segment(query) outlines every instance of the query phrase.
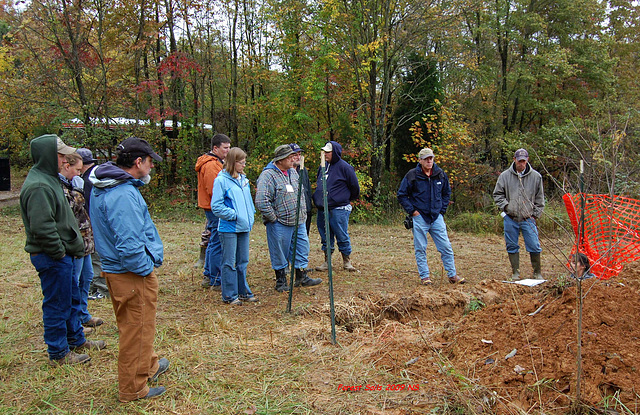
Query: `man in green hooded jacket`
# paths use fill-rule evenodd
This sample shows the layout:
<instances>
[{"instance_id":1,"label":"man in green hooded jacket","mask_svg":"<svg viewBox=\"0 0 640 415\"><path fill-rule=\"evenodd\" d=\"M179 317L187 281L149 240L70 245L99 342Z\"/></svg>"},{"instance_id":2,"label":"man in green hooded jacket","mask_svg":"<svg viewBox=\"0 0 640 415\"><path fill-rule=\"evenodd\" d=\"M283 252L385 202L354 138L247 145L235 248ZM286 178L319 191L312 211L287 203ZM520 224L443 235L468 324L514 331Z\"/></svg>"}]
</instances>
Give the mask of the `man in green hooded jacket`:
<instances>
[{"instance_id":1,"label":"man in green hooded jacket","mask_svg":"<svg viewBox=\"0 0 640 415\"><path fill-rule=\"evenodd\" d=\"M65 160L65 155L75 153L75 148L68 146L56 135L43 135L31 141L31 153L34 165L28 174L20 192L20 207L26 235L25 250L30 254L30 258L40 277L43 296L43 306L44 340L48 347L49 360L52 365L83 363L90 360L89 355L81 353L91 349L103 349L106 345L104 341L86 341L78 315L80 300L80 291L74 279L73 258L84 255L84 244L75 218L61 186L58 173Z\"/></svg>"}]
</instances>

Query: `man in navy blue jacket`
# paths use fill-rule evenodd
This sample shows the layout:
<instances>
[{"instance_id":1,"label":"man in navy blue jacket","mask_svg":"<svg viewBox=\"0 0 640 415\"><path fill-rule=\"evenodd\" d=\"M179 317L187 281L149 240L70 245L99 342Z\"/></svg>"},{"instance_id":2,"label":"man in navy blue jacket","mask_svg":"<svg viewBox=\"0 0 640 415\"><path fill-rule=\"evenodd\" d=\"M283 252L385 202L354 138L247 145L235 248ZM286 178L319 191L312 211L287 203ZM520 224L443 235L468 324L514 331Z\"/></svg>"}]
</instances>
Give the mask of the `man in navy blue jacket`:
<instances>
[{"instance_id":1,"label":"man in navy blue jacket","mask_svg":"<svg viewBox=\"0 0 640 415\"><path fill-rule=\"evenodd\" d=\"M313 195L313 202L319 210L317 218L317 225L322 243L322 249L325 255L325 262L315 270L322 271L328 270L327 257L327 239L330 241L330 252L334 252L334 237L343 258L343 269L353 272L357 269L349 262L352 249L348 232L348 222L352 207L350 202L357 199L360 193L359 183L353 167L341 158L342 146L334 140L326 143L322 149L325 153L325 159L327 166L326 181L330 231L327 238L325 229L322 176L322 165L318 171L317 188Z\"/></svg>"},{"instance_id":2,"label":"man in navy blue jacket","mask_svg":"<svg viewBox=\"0 0 640 415\"><path fill-rule=\"evenodd\" d=\"M449 204L451 191L448 178L444 171L434 163L434 152L429 148L425 148L418 153L419 163L417 167L409 171L403 179L397 194L398 199L403 208L413 218L413 230L415 257L422 285L431 285L430 273L427 261L426 251L427 245L427 233L430 235L441 255L444 267L451 283L463 284L466 280L457 275L455 265L453 252L443 217Z\"/></svg>"}]
</instances>

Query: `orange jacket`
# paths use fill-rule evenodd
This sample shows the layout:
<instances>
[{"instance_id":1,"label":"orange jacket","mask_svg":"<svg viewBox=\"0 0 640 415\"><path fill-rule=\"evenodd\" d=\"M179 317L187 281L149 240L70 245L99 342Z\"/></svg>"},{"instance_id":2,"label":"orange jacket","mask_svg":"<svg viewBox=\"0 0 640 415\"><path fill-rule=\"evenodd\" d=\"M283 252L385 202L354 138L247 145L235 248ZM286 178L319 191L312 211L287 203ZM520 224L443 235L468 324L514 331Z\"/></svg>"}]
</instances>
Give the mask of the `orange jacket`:
<instances>
[{"instance_id":1,"label":"orange jacket","mask_svg":"<svg viewBox=\"0 0 640 415\"><path fill-rule=\"evenodd\" d=\"M211 204L212 192L215 179L223 167L223 162L216 156L210 152L203 155L198 158L195 167L198 177L198 207L208 210L211 210Z\"/></svg>"}]
</instances>

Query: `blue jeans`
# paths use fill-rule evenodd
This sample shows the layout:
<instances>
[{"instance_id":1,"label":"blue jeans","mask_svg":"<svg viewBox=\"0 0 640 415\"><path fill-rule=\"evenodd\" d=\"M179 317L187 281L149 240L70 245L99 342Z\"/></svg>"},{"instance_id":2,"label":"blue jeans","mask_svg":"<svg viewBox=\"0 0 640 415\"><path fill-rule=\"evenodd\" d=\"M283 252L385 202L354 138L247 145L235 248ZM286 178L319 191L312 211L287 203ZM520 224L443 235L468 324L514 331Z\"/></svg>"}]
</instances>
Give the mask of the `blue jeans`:
<instances>
[{"instance_id":1,"label":"blue jeans","mask_svg":"<svg viewBox=\"0 0 640 415\"><path fill-rule=\"evenodd\" d=\"M427 261L426 251L428 243L427 237L427 233L429 234L441 256L442 261L448 277L452 278L456 276L456 271L453 250L448 235L445 222L442 215L438 215L438 217L433 223L429 224L425 221L421 215L413 216L413 232L415 256L420 278L425 279L430 277L430 273Z\"/></svg>"},{"instance_id":2,"label":"blue jeans","mask_svg":"<svg viewBox=\"0 0 640 415\"><path fill-rule=\"evenodd\" d=\"M246 277L247 267L249 260L249 232L234 233L232 232L219 232L222 251L222 261L221 278L222 300L226 302L231 302L238 298L249 298L254 296L249 288Z\"/></svg>"},{"instance_id":3,"label":"blue jeans","mask_svg":"<svg viewBox=\"0 0 640 415\"><path fill-rule=\"evenodd\" d=\"M334 238L336 241L337 239L338 251L346 255L350 255L352 251L348 229L349 218L351 212L344 209L337 209L329 209L329 222L330 230L329 235L331 251L332 253L335 248ZM322 250L326 252L327 248L325 225L325 215L323 210L319 210L317 216L317 225L322 244Z\"/></svg>"},{"instance_id":4,"label":"blue jeans","mask_svg":"<svg viewBox=\"0 0 640 415\"><path fill-rule=\"evenodd\" d=\"M81 323L83 324L89 321L92 317L88 310L88 295L90 286L93 279L93 269L91 255L86 255L86 256L73 259L74 265L74 281L78 286L80 294L79 317Z\"/></svg>"},{"instance_id":5,"label":"blue jeans","mask_svg":"<svg viewBox=\"0 0 640 415\"><path fill-rule=\"evenodd\" d=\"M203 272L204 276L209 278L210 282L210 285L216 286L220 286L221 257L222 253L221 248L221 244L218 232L218 226L219 218L213 214L210 210L205 210L205 214L207 219L207 228L211 233L210 239L206 249L204 270Z\"/></svg>"},{"instance_id":6,"label":"blue jeans","mask_svg":"<svg viewBox=\"0 0 640 415\"><path fill-rule=\"evenodd\" d=\"M30 254L31 261L39 274L43 296L43 309L44 340L48 347L49 359L61 359L69 353L69 346L79 346L85 343L85 339L82 326L78 317L80 298L80 293L77 285L74 281L74 270L73 259L68 255L59 260L55 260L43 253Z\"/></svg>"},{"instance_id":7,"label":"blue jeans","mask_svg":"<svg viewBox=\"0 0 640 415\"><path fill-rule=\"evenodd\" d=\"M509 253L519 253L519 233L522 233L525 244L526 251L532 253L541 253L542 251L539 240L538 231L535 220L533 218L529 218L521 222L516 222L510 216L505 216L503 220L504 230L504 235L507 251Z\"/></svg>"},{"instance_id":8,"label":"blue jeans","mask_svg":"<svg viewBox=\"0 0 640 415\"><path fill-rule=\"evenodd\" d=\"M292 238L295 226L287 226L277 222L271 222L266 224L267 239L271 263L273 269L278 270L286 268L293 257L292 247L293 248ZM298 225L296 252L295 253L295 263L294 267L297 269L306 269L308 265L308 258L310 247L305 224Z\"/></svg>"}]
</instances>

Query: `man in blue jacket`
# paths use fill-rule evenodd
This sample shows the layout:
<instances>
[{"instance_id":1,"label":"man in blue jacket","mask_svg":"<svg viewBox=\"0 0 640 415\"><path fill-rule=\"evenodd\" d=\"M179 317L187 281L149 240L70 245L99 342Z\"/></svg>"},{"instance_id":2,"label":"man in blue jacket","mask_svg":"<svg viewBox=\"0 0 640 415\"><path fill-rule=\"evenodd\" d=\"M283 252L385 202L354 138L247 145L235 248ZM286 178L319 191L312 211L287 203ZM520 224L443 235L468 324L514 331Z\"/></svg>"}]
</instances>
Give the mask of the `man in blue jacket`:
<instances>
[{"instance_id":1,"label":"man in blue jacket","mask_svg":"<svg viewBox=\"0 0 640 415\"><path fill-rule=\"evenodd\" d=\"M156 228L150 217L147 205L138 188L150 182L150 171L154 166L153 162L162 160L145 140L130 136L117 146L117 163L108 162L96 167L90 176L93 186L90 208L94 235L111 298L119 331L118 379L119 383L119 401L125 402L158 396L167 390L163 387L148 388L147 381L155 382L158 376L167 370L169 362L166 358L159 359L153 348L156 326L156 315L158 295L158 280L153 268L161 266L163 261L163 245Z\"/></svg>"},{"instance_id":2,"label":"man in blue jacket","mask_svg":"<svg viewBox=\"0 0 640 415\"><path fill-rule=\"evenodd\" d=\"M351 264L350 257L352 250L348 229L349 217L352 210L351 202L359 197L360 191L358 180L353 167L341 158L342 148L340 144L334 141L329 141L322 149L325 153L325 160L327 164L326 180L329 217L329 233L328 238L325 229L325 220L323 199L322 166L319 167L317 178L317 188L313 195L313 201L318 209L317 224L325 257L325 262L315 270L322 271L328 270L327 260L328 256L327 252L334 252L334 237L337 242L338 248L343 258L343 269L353 272L357 269ZM327 238L330 242L330 251L327 251Z\"/></svg>"},{"instance_id":3,"label":"man in blue jacket","mask_svg":"<svg viewBox=\"0 0 640 415\"><path fill-rule=\"evenodd\" d=\"M430 273L427 261L426 251L427 245L427 233L430 234L440 255L450 283L464 284L465 280L457 275L452 247L447 232L443 216L446 212L450 199L451 190L448 178L444 171L434 163L434 152L429 148L424 148L418 153L419 162L418 166L407 173L403 179L397 194L398 199L402 207L413 220L413 230L415 257L422 285L431 285Z\"/></svg>"}]
</instances>

